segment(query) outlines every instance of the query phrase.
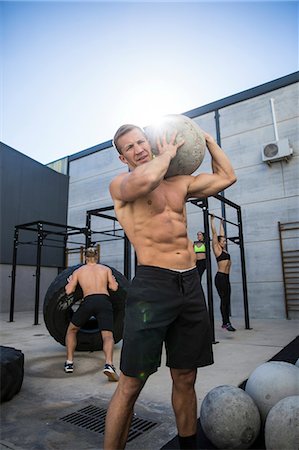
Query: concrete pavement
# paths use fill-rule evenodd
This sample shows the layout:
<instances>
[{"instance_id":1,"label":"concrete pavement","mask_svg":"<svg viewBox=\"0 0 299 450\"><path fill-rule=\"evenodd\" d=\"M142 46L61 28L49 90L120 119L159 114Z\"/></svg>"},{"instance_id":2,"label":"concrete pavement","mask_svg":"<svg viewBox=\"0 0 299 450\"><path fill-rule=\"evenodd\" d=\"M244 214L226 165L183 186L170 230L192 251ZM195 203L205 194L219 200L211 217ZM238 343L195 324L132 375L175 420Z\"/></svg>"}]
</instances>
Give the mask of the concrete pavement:
<instances>
[{"instance_id":1,"label":"concrete pavement","mask_svg":"<svg viewBox=\"0 0 299 450\"><path fill-rule=\"evenodd\" d=\"M25 372L23 384L20 392L8 402L1 404L1 428L0 449L23 450L51 450L55 449L72 450L89 450L102 449L103 433L98 431L92 431L87 428L91 420L98 423L103 421L98 414L106 409L117 384L108 381L101 371L104 363L103 352L76 352L75 357L75 369L73 374L64 374L63 367L65 356L65 348L54 340L49 334L40 315L40 325L33 325L33 313L23 313L17 312L13 323L8 323L8 314L0 314L1 345L18 348L25 354ZM215 322L215 335L217 343L213 345L215 363L211 366L199 369L196 385L199 409L204 397L212 388L224 384L238 385L247 378L256 367L271 358L298 335L299 320L253 319L249 322L252 329L246 331L243 318L233 318L232 322L238 331L232 333L222 330L219 323ZM140 419L144 428L152 427L147 431L136 432L125 448L143 450L158 450L177 434L171 403L171 387L169 371L165 366L165 354L158 372L150 377L137 402L135 410L136 423ZM119 367L121 342L115 346L115 367ZM85 414L82 425L78 426L68 419L71 412L78 421ZM84 412L92 410L89 416Z\"/></svg>"}]
</instances>

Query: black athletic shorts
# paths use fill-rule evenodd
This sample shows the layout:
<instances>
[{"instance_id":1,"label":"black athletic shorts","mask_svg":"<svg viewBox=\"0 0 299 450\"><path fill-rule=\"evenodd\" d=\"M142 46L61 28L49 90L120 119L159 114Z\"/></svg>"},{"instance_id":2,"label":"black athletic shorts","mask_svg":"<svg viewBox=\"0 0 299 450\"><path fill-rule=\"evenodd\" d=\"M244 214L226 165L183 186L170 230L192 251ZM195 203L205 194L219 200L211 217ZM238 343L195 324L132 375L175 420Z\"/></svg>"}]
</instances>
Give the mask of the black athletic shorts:
<instances>
[{"instance_id":1,"label":"black athletic shorts","mask_svg":"<svg viewBox=\"0 0 299 450\"><path fill-rule=\"evenodd\" d=\"M165 342L167 359L166 364L169 368L186 369L191 369L212 364L213 360L211 330L208 314L198 272L196 268L181 272L150 266L138 266L135 277L132 281L127 293L124 333L120 367L124 375L145 379L152 373L156 372L161 363L161 355L163 342Z\"/></svg>"},{"instance_id":2,"label":"black athletic shorts","mask_svg":"<svg viewBox=\"0 0 299 450\"><path fill-rule=\"evenodd\" d=\"M113 331L113 313L112 304L109 296L105 294L94 294L86 296L76 312L72 315L71 322L78 327L82 327L93 315L97 320L99 329L102 330Z\"/></svg>"}]
</instances>

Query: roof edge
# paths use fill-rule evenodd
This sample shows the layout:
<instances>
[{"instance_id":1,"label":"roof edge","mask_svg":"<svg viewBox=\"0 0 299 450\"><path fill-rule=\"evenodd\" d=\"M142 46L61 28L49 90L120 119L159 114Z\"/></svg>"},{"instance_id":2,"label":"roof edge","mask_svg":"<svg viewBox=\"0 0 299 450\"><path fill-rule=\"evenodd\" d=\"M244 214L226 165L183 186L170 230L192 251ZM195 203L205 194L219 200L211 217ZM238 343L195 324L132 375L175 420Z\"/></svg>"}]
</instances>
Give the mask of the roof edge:
<instances>
[{"instance_id":1,"label":"roof edge","mask_svg":"<svg viewBox=\"0 0 299 450\"><path fill-rule=\"evenodd\" d=\"M252 98L295 83L299 81L299 71L287 75L246 90L240 92L216 101L207 104L183 113L182 114L192 118L194 118L202 115ZM98 151L106 149L113 146L112 140L109 140L89 148L68 156L68 161L70 162L92 154Z\"/></svg>"}]
</instances>

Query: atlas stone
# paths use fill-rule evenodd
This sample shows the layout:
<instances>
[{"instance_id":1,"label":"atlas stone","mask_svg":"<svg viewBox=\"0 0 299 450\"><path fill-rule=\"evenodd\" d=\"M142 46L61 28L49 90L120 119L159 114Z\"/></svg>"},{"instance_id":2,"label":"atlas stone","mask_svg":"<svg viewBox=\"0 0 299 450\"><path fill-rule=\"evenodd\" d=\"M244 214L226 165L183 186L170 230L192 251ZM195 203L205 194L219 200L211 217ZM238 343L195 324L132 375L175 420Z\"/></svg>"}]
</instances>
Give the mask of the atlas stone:
<instances>
[{"instance_id":1,"label":"atlas stone","mask_svg":"<svg viewBox=\"0 0 299 450\"><path fill-rule=\"evenodd\" d=\"M259 411L251 397L243 390L234 386L228 385L222 385L212 389L204 398L200 410L200 421L204 432L206 436L217 448L222 449L228 448L233 449L249 449L256 439L260 431L260 427L261 423Z\"/></svg>"},{"instance_id":2,"label":"atlas stone","mask_svg":"<svg viewBox=\"0 0 299 450\"><path fill-rule=\"evenodd\" d=\"M293 364L281 361L269 361L259 366L250 374L245 387L245 391L252 397L260 412L262 422L265 422L267 415L272 407L280 400L288 396L299 395L299 369Z\"/></svg>"},{"instance_id":3,"label":"atlas stone","mask_svg":"<svg viewBox=\"0 0 299 450\"><path fill-rule=\"evenodd\" d=\"M178 114L164 116L158 124L151 125L145 128L145 132L149 140L154 155L158 155L157 142L158 137L161 139L165 133L168 142L174 132L177 131L176 141L177 143L184 139L184 144L179 148L176 155L172 160L165 176L166 178L178 175L190 175L196 171L203 161L205 153L206 143L204 135L202 131L195 121L186 116Z\"/></svg>"},{"instance_id":4,"label":"atlas stone","mask_svg":"<svg viewBox=\"0 0 299 450\"><path fill-rule=\"evenodd\" d=\"M276 449L293 450L299 448L299 395L286 397L281 400L272 407L267 416L265 424L265 445L267 450L278 450Z\"/></svg>"}]
</instances>

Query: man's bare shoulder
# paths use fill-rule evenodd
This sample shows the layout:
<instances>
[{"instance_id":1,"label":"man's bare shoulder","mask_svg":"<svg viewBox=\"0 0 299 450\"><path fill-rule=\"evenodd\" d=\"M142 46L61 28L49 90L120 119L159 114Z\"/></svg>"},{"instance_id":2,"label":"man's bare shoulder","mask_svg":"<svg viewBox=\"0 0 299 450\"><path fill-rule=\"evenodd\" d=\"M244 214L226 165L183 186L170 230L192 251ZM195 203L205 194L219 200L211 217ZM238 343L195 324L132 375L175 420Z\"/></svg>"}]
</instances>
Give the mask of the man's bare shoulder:
<instances>
[{"instance_id":1,"label":"man's bare shoulder","mask_svg":"<svg viewBox=\"0 0 299 450\"><path fill-rule=\"evenodd\" d=\"M122 181L128 174L128 172L124 172L119 174L110 182L109 186L109 190L111 195L113 199L120 199L120 188Z\"/></svg>"},{"instance_id":2,"label":"man's bare shoulder","mask_svg":"<svg viewBox=\"0 0 299 450\"><path fill-rule=\"evenodd\" d=\"M109 271L110 269L109 267L103 264L98 263L97 266L99 269L100 270L105 271Z\"/></svg>"},{"instance_id":3,"label":"man's bare shoulder","mask_svg":"<svg viewBox=\"0 0 299 450\"><path fill-rule=\"evenodd\" d=\"M128 176L128 172L123 172L114 177L110 183L109 187L110 186L114 186L119 184L123 179L127 174Z\"/></svg>"}]
</instances>

